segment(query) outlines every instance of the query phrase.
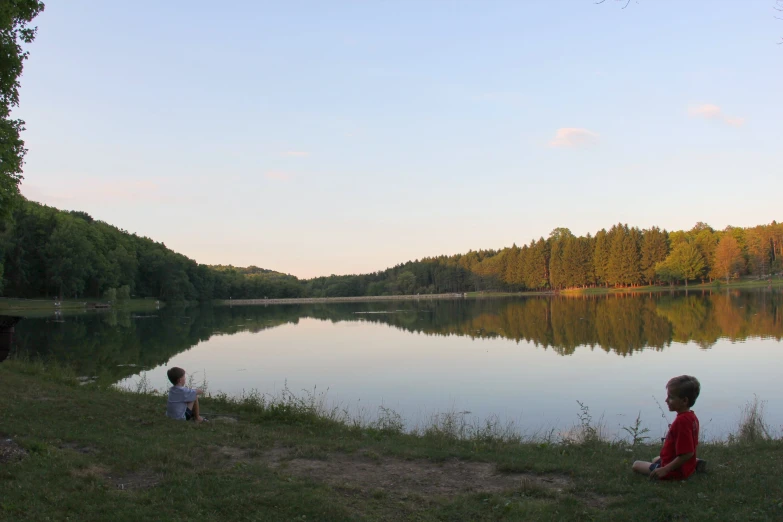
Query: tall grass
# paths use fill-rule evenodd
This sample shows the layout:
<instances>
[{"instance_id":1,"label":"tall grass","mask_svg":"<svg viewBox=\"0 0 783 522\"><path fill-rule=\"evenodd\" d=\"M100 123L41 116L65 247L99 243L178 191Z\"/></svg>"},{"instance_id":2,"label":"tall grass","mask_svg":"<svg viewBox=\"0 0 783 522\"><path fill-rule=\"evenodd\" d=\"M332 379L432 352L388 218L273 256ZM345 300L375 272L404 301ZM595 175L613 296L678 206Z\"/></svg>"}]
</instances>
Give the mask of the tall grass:
<instances>
[{"instance_id":1,"label":"tall grass","mask_svg":"<svg viewBox=\"0 0 783 522\"><path fill-rule=\"evenodd\" d=\"M729 442L742 443L753 443L773 439L771 431L764 417L764 412L765 402L760 400L755 395L753 400L748 402L743 408L739 424L737 433L729 436Z\"/></svg>"},{"instance_id":2,"label":"tall grass","mask_svg":"<svg viewBox=\"0 0 783 522\"><path fill-rule=\"evenodd\" d=\"M285 383L283 389L274 394L264 394L253 388L236 396L210 391L206 373L196 372L189 375L188 386L204 389L202 409L208 409L221 416L222 411L252 420L272 419L288 423L327 423L342 424L350 428L368 430L387 435L408 433L441 442L470 441L486 445L535 443L571 445L592 445L600 443L643 445L652 442L658 445L658 440L651 440L639 414L631 425L620 427L621 433L613 438L608 435L603 415L596 420L587 404L577 400L576 421L572 427L564 430L550 429L531 433L523 431L515 421L502 419L495 414L483 419L471 417L470 412L453 410L435 413L412 427L407 427L400 413L384 405L379 406L374 413L368 409L350 409L331 400L328 395L329 390L319 391L316 387L296 393ZM125 392L165 397L165 393L152 386L146 373L142 373L134 385L122 387L83 380L71 367L43 358L31 358L24 354L16 354L2 364L14 371L76 386L83 384L101 387L110 387ZM721 441L731 443L750 443L780 438L780 434L773 433L765 418L764 403L756 397L744 406L736 431ZM666 416L659 404L662 416L666 421Z\"/></svg>"}]
</instances>

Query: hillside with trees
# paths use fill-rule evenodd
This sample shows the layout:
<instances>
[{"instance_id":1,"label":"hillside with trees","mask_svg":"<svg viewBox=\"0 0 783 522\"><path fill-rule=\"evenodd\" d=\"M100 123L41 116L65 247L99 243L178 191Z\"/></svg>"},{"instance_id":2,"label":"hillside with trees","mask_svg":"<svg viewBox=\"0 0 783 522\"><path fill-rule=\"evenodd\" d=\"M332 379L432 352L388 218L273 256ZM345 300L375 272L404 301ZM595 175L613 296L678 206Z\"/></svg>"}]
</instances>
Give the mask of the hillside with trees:
<instances>
[{"instance_id":1,"label":"hillside with trees","mask_svg":"<svg viewBox=\"0 0 783 522\"><path fill-rule=\"evenodd\" d=\"M575 236L565 227L524 245L409 261L382 271L367 274L321 277L305 280L256 266L244 267L200 264L151 239L126 232L79 211L65 211L24 200L14 210L10 219L0 224L0 296L32 298L45 297L102 298L152 297L169 301L218 299L369 296L484 291L533 291L581 288L683 284L716 280L728 281L743 275L762 277L783 271L783 224L775 223L748 228L729 227L720 232L701 222L690 230L668 232L655 227L644 230L621 223L588 236Z\"/></svg>"}]
</instances>

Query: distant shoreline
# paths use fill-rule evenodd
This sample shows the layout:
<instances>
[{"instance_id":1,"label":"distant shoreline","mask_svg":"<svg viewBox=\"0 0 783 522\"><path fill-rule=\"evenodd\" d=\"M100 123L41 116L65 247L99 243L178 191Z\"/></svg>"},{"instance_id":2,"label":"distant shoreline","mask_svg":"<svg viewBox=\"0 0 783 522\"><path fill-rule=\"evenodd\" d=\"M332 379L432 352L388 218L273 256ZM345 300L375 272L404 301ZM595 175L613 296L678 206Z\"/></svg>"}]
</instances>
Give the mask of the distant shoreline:
<instances>
[{"instance_id":1,"label":"distant shoreline","mask_svg":"<svg viewBox=\"0 0 783 522\"><path fill-rule=\"evenodd\" d=\"M591 287L593 288L534 291L512 292L475 292L435 294L334 297L306 298L243 299L215 300L215 303L225 305L265 305L288 304L310 304L344 302L368 302L430 300L446 300L507 297L550 296L562 295L569 296L644 293L661 293L687 290L691 291L706 290L716 291L724 289L751 288L757 288L769 286L783 286L783 279L777 278L770 281L763 280L737 281L728 284L715 282L702 284L667 286L652 285L635 287L619 288Z\"/></svg>"},{"instance_id":2,"label":"distant shoreline","mask_svg":"<svg viewBox=\"0 0 783 522\"><path fill-rule=\"evenodd\" d=\"M460 299L467 298L469 294L463 293L450 293L446 294L428 294L406 295L380 296L327 297L317 298L288 298L258 299L240 299L218 300L218 304L231 305L260 305L283 304L306 304L340 302L358 302L381 301L397 301L447 299Z\"/></svg>"}]
</instances>

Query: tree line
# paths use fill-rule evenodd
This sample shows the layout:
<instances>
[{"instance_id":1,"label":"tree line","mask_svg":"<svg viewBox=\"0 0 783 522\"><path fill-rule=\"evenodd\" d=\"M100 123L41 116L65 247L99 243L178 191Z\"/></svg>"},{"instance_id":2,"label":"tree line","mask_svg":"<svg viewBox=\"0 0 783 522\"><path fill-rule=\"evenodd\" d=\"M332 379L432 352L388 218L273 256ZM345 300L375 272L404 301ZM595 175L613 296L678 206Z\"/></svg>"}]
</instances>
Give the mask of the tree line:
<instances>
[{"instance_id":1,"label":"tree line","mask_svg":"<svg viewBox=\"0 0 783 522\"><path fill-rule=\"evenodd\" d=\"M747 274L762 277L783 271L783 224L774 223L750 228L730 227L718 231L703 223L698 223L691 230L669 232L656 227L643 230L623 223L601 230L594 235L576 236L567 228L556 228L546 239L542 237L520 247L516 245L498 250L481 250L450 256L442 256L411 261L380 272L362 275L319 277L305 282L305 295L319 297L484 291L536 291L599 287L635 287L650 285L688 283L694 281L730 280Z\"/></svg>"},{"instance_id":2,"label":"tree line","mask_svg":"<svg viewBox=\"0 0 783 522\"><path fill-rule=\"evenodd\" d=\"M67 298L109 298L122 296L149 297L170 301L197 300L236 297L300 297L303 290L301 282L292 276L255 267L239 268L199 264L183 255L172 251L163 244L119 229L79 211L69 212L23 200L15 209L10 220L0 224L0 295L24 298L54 297Z\"/></svg>"},{"instance_id":3,"label":"tree line","mask_svg":"<svg viewBox=\"0 0 783 522\"><path fill-rule=\"evenodd\" d=\"M690 230L668 232L655 227L641 229L621 223L585 236L576 236L566 228L557 228L549 234L520 247L516 245L498 250L482 250L449 256L430 257L407 262L382 271L367 274L320 277L302 280L293 276L254 266L244 267L200 264L149 238L136 236L78 211L64 211L22 199L8 219L0 223L0 296L29 298L50 297L115 299L121 296L150 297L169 301L218 299L369 296L484 291L522 291L601 287L633 287L719 279L727 281L748 274L760 277L783 271L783 224L773 223L749 228L731 227L719 231L701 222Z\"/></svg>"}]
</instances>

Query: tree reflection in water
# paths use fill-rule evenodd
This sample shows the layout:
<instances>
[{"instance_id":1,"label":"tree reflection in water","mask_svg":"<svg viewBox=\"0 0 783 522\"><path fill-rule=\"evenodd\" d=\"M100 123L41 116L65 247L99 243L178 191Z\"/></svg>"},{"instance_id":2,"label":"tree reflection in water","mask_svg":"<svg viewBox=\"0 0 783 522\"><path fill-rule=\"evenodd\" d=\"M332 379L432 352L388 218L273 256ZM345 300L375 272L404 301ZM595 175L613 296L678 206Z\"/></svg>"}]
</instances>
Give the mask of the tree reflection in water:
<instances>
[{"instance_id":1,"label":"tree reflection in water","mask_svg":"<svg viewBox=\"0 0 783 522\"><path fill-rule=\"evenodd\" d=\"M107 312L65 316L63 321L52 318L27 318L17 325L11 353L45 357L71 364L83 375L100 375L117 380L164 363L177 354L215 335L229 335L239 332L256 332L286 324L295 324L303 317L335 322L356 321L387 324L408 331L441 336L455 335L476 338L499 338L529 342L562 355L570 355L578 346L590 346L623 356L645 349L661 350L676 342L695 342L708 349L723 337L737 342L752 337L782 339L783 331L782 293L776 290L656 294L498 298L432 301L404 301L263 306L217 307L207 306L169 307L149 315L112 310Z\"/></svg>"}]
</instances>

